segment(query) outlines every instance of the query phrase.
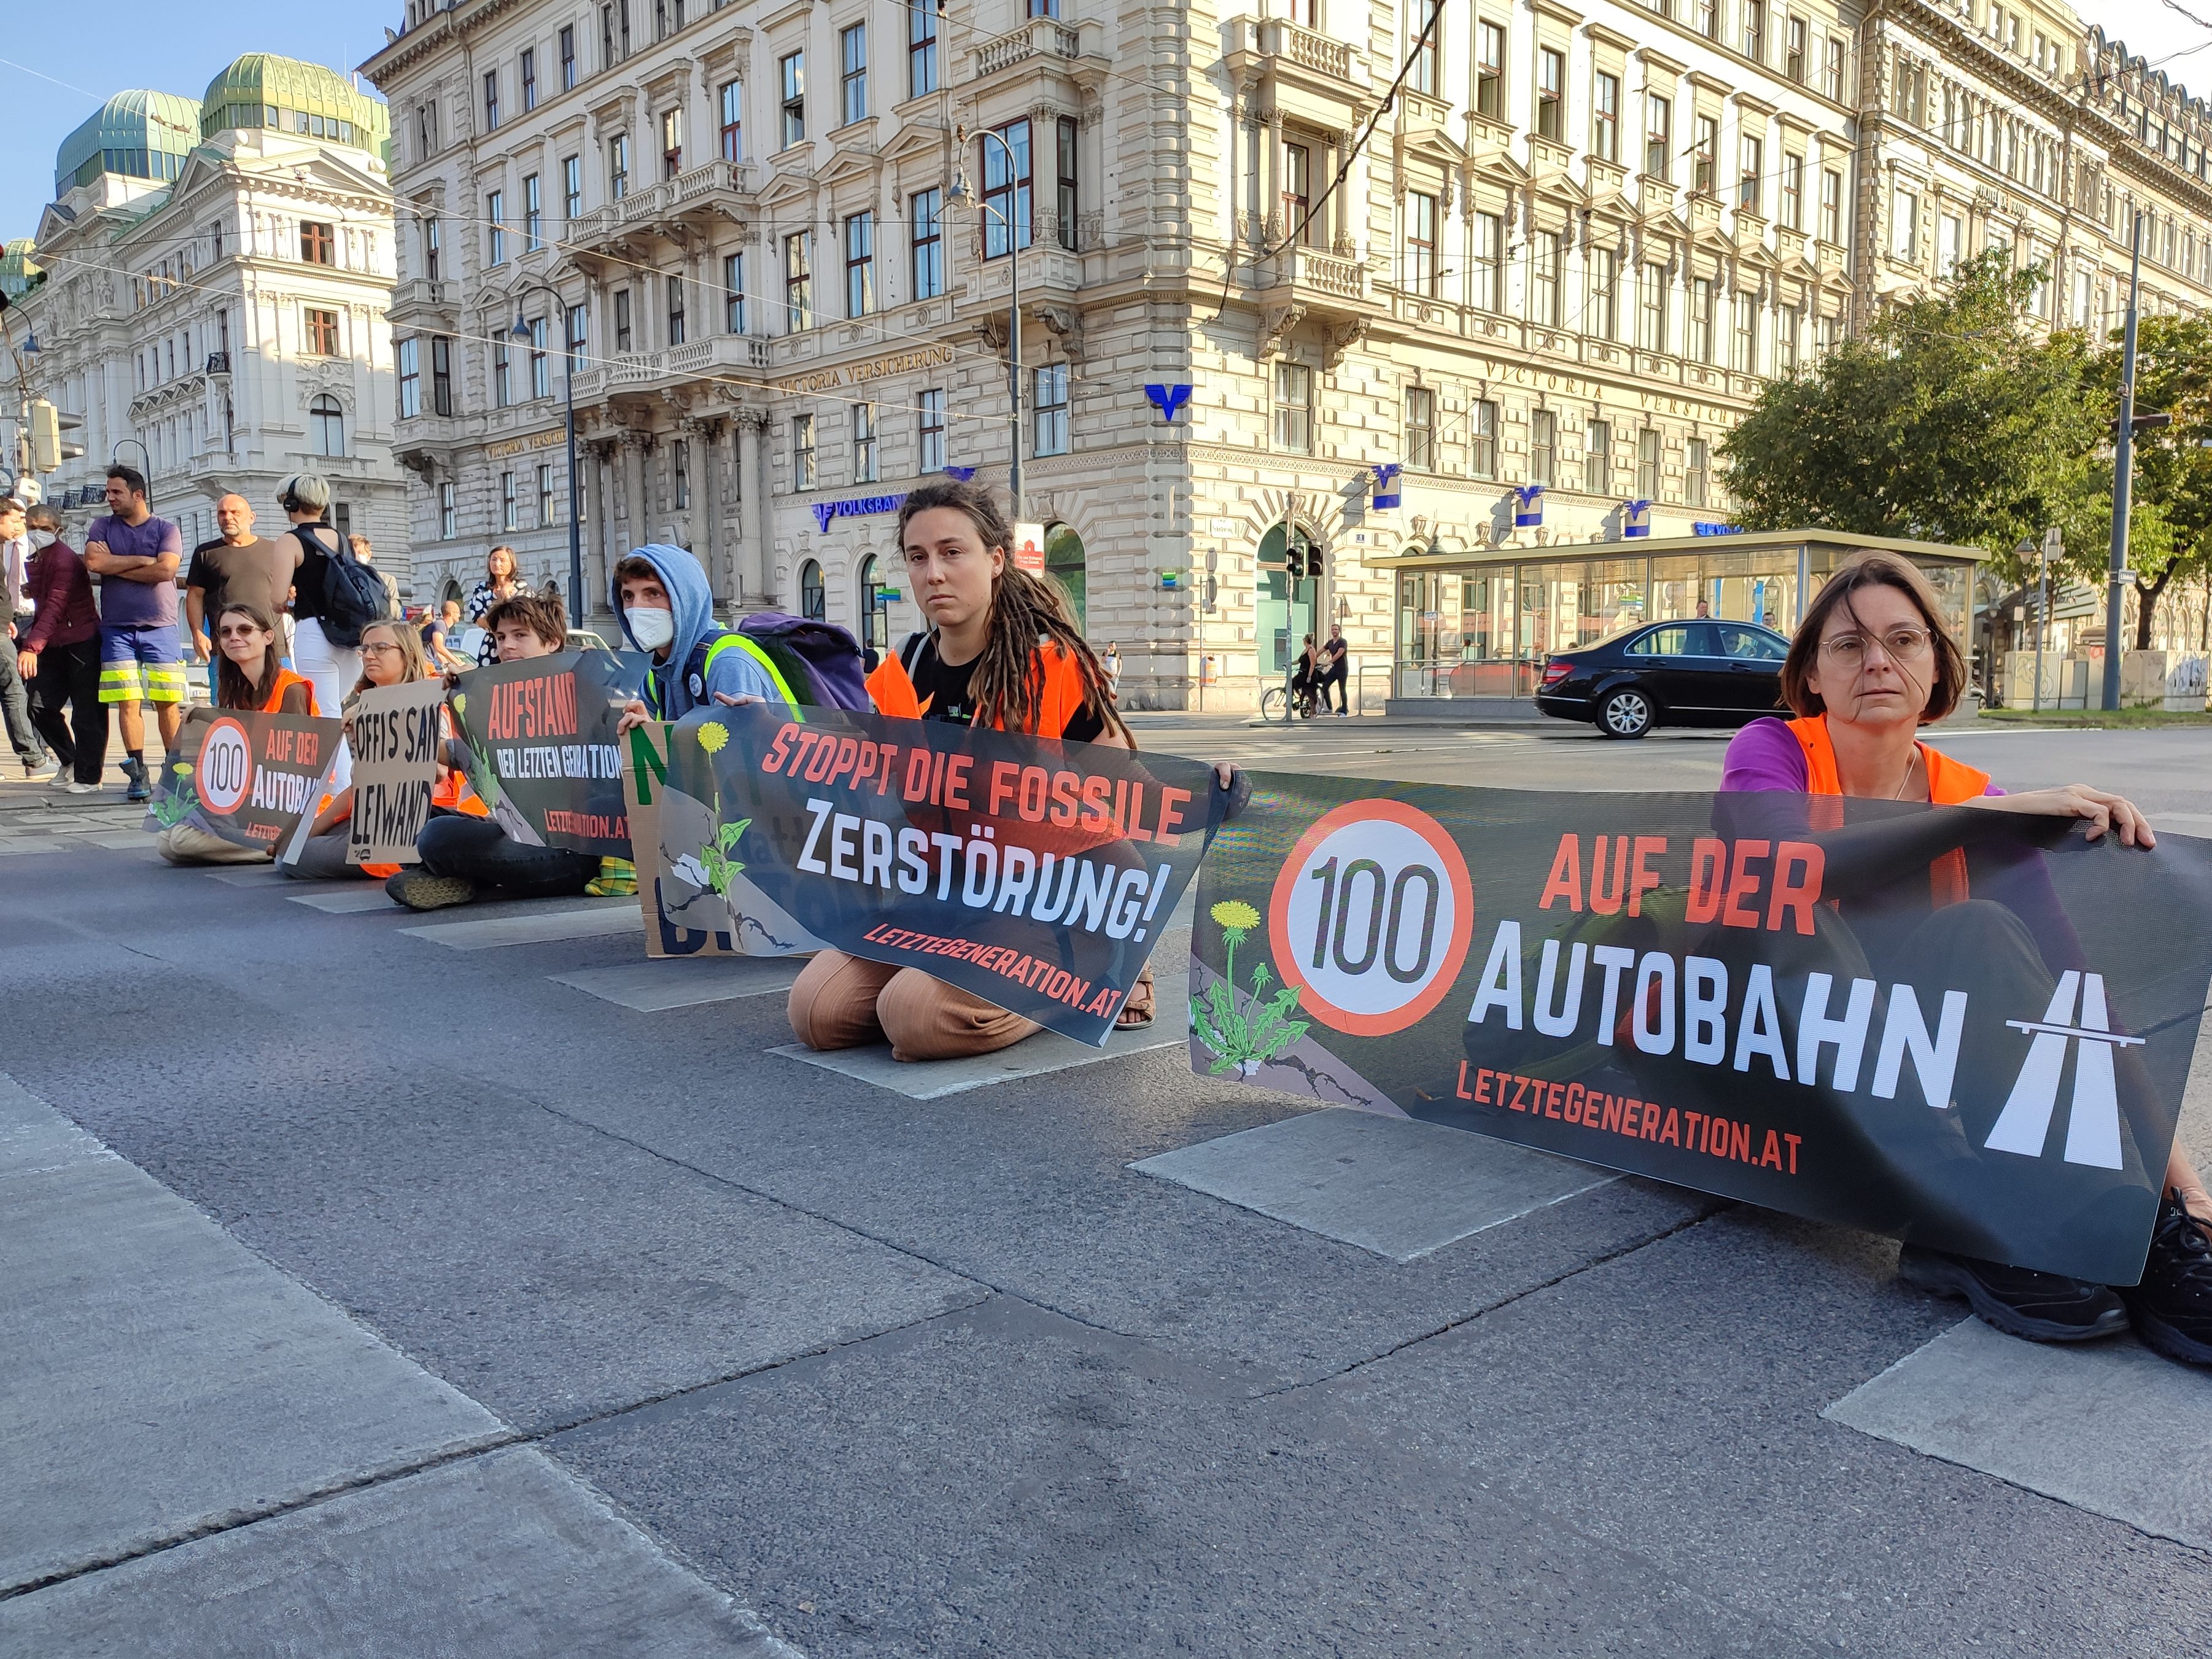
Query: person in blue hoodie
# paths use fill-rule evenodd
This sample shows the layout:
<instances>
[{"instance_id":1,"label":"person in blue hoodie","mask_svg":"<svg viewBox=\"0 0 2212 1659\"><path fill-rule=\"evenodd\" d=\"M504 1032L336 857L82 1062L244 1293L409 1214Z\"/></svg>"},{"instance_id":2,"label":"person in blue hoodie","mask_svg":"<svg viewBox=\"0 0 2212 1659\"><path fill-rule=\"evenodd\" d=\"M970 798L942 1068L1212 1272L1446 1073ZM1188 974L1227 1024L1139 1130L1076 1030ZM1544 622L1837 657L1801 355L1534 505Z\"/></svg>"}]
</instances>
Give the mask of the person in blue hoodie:
<instances>
[{"instance_id":1,"label":"person in blue hoodie","mask_svg":"<svg viewBox=\"0 0 2212 1659\"><path fill-rule=\"evenodd\" d=\"M713 622L711 591L701 564L685 550L665 544L638 547L617 563L611 577L611 597L628 641L652 658L641 696L628 703L619 725L624 732L649 720L673 720L710 702L732 705L757 701L795 704L798 700L771 659L750 638Z\"/></svg>"}]
</instances>

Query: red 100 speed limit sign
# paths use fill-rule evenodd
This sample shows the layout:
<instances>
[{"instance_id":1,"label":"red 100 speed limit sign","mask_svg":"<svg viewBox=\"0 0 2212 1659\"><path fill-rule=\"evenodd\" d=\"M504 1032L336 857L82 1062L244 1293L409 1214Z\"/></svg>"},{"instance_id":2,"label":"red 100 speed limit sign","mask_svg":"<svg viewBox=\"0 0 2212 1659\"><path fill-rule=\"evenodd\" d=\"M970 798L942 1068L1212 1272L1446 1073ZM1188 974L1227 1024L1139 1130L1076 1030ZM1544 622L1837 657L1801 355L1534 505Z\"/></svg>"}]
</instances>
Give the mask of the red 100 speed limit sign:
<instances>
[{"instance_id":1,"label":"red 100 speed limit sign","mask_svg":"<svg viewBox=\"0 0 2212 1659\"><path fill-rule=\"evenodd\" d=\"M1276 963L1286 981L1301 988L1300 1007L1334 1030L1362 1036L1389 1036L1416 1023L1433 1009L1455 981L1468 946L1474 919L1471 882L1464 859L1454 839L1429 815L1390 799L1370 799L1346 803L1324 814L1300 839L1276 879L1270 902L1270 939Z\"/></svg>"}]
</instances>

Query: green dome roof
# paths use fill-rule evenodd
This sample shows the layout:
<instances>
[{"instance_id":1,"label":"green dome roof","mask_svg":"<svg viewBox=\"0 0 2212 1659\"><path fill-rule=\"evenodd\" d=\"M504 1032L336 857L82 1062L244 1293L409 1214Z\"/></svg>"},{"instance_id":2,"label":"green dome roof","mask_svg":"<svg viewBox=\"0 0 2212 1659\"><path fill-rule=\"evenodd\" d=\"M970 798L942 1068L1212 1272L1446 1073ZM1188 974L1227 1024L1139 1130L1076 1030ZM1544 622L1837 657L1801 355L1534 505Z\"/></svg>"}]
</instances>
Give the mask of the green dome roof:
<instances>
[{"instance_id":1,"label":"green dome roof","mask_svg":"<svg viewBox=\"0 0 2212 1659\"><path fill-rule=\"evenodd\" d=\"M135 88L110 96L99 111L65 137L56 153L56 197L105 173L166 180L175 179L184 156L201 141L201 105L195 100L158 91Z\"/></svg>"},{"instance_id":2,"label":"green dome roof","mask_svg":"<svg viewBox=\"0 0 2212 1659\"><path fill-rule=\"evenodd\" d=\"M380 150L389 138L389 117L386 106L356 91L346 76L326 66L267 53L248 53L235 59L210 82L201 102L200 130L206 137L229 128L270 126Z\"/></svg>"},{"instance_id":3,"label":"green dome roof","mask_svg":"<svg viewBox=\"0 0 2212 1659\"><path fill-rule=\"evenodd\" d=\"M41 273L41 268L34 263L35 244L30 238L10 240L0 246L0 294L12 299L21 298Z\"/></svg>"}]
</instances>

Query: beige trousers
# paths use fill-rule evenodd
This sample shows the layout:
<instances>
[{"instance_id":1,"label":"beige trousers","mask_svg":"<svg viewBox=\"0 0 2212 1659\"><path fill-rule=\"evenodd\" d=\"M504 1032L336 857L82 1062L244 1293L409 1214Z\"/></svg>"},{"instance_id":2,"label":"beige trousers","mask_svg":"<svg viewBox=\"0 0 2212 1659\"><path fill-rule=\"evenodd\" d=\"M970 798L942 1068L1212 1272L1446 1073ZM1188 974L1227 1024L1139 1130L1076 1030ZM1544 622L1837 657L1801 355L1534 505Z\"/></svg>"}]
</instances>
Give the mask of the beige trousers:
<instances>
[{"instance_id":1,"label":"beige trousers","mask_svg":"<svg viewBox=\"0 0 2212 1659\"><path fill-rule=\"evenodd\" d=\"M896 1060L912 1061L968 1057L1005 1048L1041 1029L1036 1023L915 969L901 969L825 949L808 962L789 994L787 1011L792 1030L802 1043L818 1051L840 1049L888 1040Z\"/></svg>"},{"instance_id":2,"label":"beige trousers","mask_svg":"<svg viewBox=\"0 0 2212 1659\"><path fill-rule=\"evenodd\" d=\"M270 863L272 854L266 849L241 847L185 823L178 823L157 833L155 847L161 857L175 865Z\"/></svg>"}]
</instances>

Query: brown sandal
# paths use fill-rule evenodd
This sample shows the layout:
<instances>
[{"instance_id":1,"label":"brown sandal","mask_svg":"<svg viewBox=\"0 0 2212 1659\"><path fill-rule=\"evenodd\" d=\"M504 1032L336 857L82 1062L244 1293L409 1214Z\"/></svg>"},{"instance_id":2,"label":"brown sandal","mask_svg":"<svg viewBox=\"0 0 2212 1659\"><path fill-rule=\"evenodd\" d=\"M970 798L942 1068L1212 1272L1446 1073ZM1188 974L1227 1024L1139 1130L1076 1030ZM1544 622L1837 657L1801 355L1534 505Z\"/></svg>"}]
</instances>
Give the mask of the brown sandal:
<instances>
[{"instance_id":1,"label":"brown sandal","mask_svg":"<svg viewBox=\"0 0 2212 1659\"><path fill-rule=\"evenodd\" d=\"M1156 1017L1156 997L1152 972L1148 965L1142 972L1117 1015L1115 1029L1121 1032L1146 1029L1153 1024Z\"/></svg>"}]
</instances>

